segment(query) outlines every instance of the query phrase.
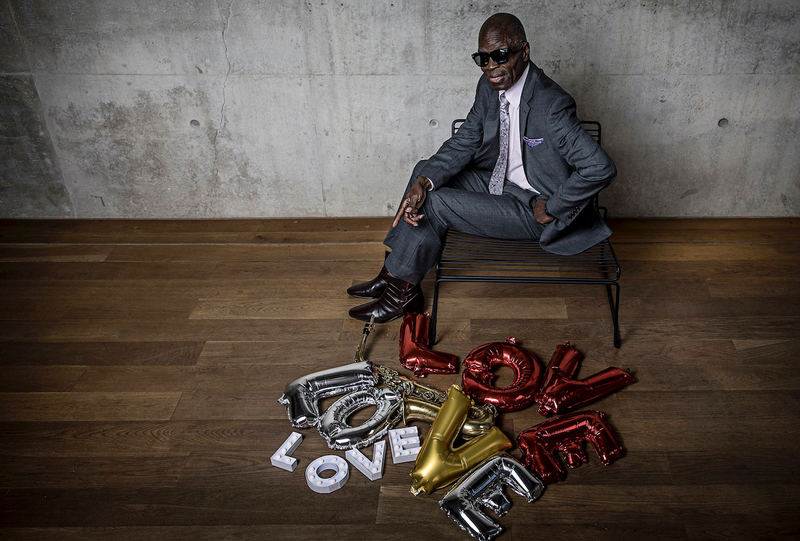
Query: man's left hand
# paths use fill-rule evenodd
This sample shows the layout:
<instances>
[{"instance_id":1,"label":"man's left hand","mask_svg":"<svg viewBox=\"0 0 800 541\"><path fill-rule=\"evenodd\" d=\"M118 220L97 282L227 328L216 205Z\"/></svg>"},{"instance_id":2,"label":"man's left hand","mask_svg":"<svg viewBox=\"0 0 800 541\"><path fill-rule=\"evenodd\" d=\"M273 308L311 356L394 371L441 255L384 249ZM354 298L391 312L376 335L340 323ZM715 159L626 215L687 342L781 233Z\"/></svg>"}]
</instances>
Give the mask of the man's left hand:
<instances>
[{"instance_id":1,"label":"man's left hand","mask_svg":"<svg viewBox=\"0 0 800 541\"><path fill-rule=\"evenodd\" d=\"M542 225L546 225L554 220L554 217L547 214L545 210L547 201L546 199L536 199L533 209L535 218L538 223Z\"/></svg>"},{"instance_id":2,"label":"man's left hand","mask_svg":"<svg viewBox=\"0 0 800 541\"><path fill-rule=\"evenodd\" d=\"M391 227L396 228L401 219L410 225L417 227L419 222L425 215L417 213L422 206L427 196L427 188L431 185L431 181L427 177L419 176L405 195L397 212Z\"/></svg>"}]
</instances>

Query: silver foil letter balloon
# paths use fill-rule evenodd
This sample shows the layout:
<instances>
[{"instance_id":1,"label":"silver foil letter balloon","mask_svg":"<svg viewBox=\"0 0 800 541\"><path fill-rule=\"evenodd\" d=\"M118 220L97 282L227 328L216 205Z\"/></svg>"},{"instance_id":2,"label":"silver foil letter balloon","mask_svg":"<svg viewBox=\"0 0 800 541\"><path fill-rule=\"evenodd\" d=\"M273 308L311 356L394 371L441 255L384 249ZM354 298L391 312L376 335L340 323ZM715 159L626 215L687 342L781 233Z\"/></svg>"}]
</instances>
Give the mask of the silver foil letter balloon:
<instances>
[{"instance_id":1,"label":"silver foil letter balloon","mask_svg":"<svg viewBox=\"0 0 800 541\"><path fill-rule=\"evenodd\" d=\"M320 418L318 429L319 433L327 442L331 449L344 450L364 447L385 436L388 431L402 419L403 409L403 402L402 395L391 389L387 388L377 389L373 387L367 389L357 390L341 397L332 404ZM368 420L359 426L354 427L347 425L347 419L355 413L368 406L376 406L376 410Z\"/></svg>"},{"instance_id":2,"label":"silver foil letter balloon","mask_svg":"<svg viewBox=\"0 0 800 541\"><path fill-rule=\"evenodd\" d=\"M318 403L321 398L347 393L356 390L369 388L377 384L377 377L370 361L364 361L316 372L299 378L288 384L282 397L277 401L286 406L288 417L293 427L298 428L308 428L318 424L320 415Z\"/></svg>"},{"instance_id":3,"label":"silver foil letter balloon","mask_svg":"<svg viewBox=\"0 0 800 541\"><path fill-rule=\"evenodd\" d=\"M502 527L487 516L482 508L486 507L499 516L505 515L512 503L503 492L505 485L524 497L528 503L535 501L542 495L545 487L539 478L531 473L518 461L512 457L504 454L490 458L462 477L439 502L440 508L465 531L481 541L490 541L503 532Z\"/></svg>"}]
</instances>

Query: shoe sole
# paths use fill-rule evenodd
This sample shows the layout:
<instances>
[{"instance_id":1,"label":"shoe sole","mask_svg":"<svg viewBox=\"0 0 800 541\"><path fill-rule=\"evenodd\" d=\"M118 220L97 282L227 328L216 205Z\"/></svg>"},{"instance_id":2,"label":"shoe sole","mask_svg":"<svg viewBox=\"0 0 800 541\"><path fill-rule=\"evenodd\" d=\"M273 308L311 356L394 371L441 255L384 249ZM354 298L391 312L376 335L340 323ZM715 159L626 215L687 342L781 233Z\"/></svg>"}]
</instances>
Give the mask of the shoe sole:
<instances>
[{"instance_id":1,"label":"shoe sole","mask_svg":"<svg viewBox=\"0 0 800 541\"><path fill-rule=\"evenodd\" d=\"M425 305L423 304L421 308L407 310L402 312L398 315L390 319L381 322L375 321L375 323L381 324L390 322L400 318L406 313L413 312L419 312L424 311ZM359 321L365 322L369 323L369 319L361 319L348 314L352 319Z\"/></svg>"},{"instance_id":2,"label":"shoe sole","mask_svg":"<svg viewBox=\"0 0 800 541\"><path fill-rule=\"evenodd\" d=\"M404 315L402 312L401 314L387 320L379 322L380 321L375 321L376 324L381 324L388 323L397 319L398 319ZM360 321L367 323L369 322L369 319L362 319L351 316L350 317L355 320Z\"/></svg>"}]
</instances>

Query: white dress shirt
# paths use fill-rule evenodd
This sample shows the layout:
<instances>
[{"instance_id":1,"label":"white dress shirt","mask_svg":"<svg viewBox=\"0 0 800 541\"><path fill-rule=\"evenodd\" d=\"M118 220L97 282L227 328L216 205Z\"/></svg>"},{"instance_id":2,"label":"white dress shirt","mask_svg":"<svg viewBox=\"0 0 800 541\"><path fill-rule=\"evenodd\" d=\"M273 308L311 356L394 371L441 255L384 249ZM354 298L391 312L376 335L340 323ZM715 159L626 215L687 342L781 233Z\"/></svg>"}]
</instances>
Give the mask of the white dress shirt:
<instances>
[{"instance_id":1,"label":"white dress shirt","mask_svg":"<svg viewBox=\"0 0 800 541\"><path fill-rule=\"evenodd\" d=\"M529 70L528 66L521 77L512 87L505 91L501 91L498 95L504 95L509 103L509 118L510 122L509 145L509 149L506 173L506 180L528 191L538 194L539 192L530 185L527 180L522 161L521 137L520 130L519 107L522 93Z\"/></svg>"}]
</instances>

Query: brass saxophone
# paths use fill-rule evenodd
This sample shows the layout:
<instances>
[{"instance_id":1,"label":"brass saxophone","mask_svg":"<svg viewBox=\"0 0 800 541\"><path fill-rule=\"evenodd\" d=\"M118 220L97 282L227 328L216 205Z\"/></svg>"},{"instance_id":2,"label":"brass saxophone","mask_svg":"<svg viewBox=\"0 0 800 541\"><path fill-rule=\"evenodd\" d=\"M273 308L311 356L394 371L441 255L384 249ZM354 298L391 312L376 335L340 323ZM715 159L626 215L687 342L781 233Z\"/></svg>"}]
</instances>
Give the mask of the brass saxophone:
<instances>
[{"instance_id":1,"label":"brass saxophone","mask_svg":"<svg viewBox=\"0 0 800 541\"><path fill-rule=\"evenodd\" d=\"M381 383L403 394L404 406L404 421L406 425L413 421L420 421L432 424L447 398L447 394L443 391L423 385L400 374L396 371L381 365L375 365L376 371ZM461 430L461 435L467 439L483 434L493 427L497 413L496 408L490 404L475 405L469 409L467 418Z\"/></svg>"},{"instance_id":2,"label":"brass saxophone","mask_svg":"<svg viewBox=\"0 0 800 541\"><path fill-rule=\"evenodd\" d=\"M367 339L369 335L375 329L374 320L374 315L372 315L369 322L365 324L363 329L362 336L360 343L356 351L354 361L356 363L363 362L367 360L364 356L364 351Z\"/></svg>"},{"instance_id":3,"label":"brass saxophone","mask_svg":"<svg viewBox=\"0 0 800 541\"><path fill-rule=\"evenodd\" d=\"M379 383L391 388L403 395L404 407L404 421L406 425L413 421L433 423L441 407L447 399L446 392L423 385L404 376L392 369L379 365L375 365L376 372L379 378ZM485 433L494 426L498 411L492 404L483 404L471 407L460 434L466 439L472 438ZM367 360L364 356L364 352L368 336L374 329L374 315L369 322L365 324L361 340L355 354L354 362L363 362Z\"/></svg>"}]
</instances>

